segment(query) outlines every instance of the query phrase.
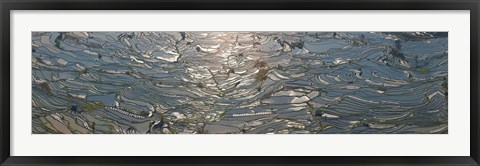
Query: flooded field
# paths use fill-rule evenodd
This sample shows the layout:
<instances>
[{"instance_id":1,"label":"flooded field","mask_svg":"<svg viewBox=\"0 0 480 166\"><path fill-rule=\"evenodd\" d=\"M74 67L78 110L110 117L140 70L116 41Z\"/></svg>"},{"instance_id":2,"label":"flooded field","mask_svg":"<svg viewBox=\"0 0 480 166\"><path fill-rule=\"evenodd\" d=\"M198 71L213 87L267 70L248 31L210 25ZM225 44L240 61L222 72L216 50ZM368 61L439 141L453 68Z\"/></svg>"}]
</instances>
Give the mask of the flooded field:
<instances>
[{"instance_id":1,"label":"flooded field","mask_svg":"<svg viewBox=\"0 0 480 166\"><path fill-rule=\"evenodd\" d=\"M32 134L59 133L104 134L319 134L448 134L448 32L442 32L32 32Z\"/></svg>"}]
</instances>

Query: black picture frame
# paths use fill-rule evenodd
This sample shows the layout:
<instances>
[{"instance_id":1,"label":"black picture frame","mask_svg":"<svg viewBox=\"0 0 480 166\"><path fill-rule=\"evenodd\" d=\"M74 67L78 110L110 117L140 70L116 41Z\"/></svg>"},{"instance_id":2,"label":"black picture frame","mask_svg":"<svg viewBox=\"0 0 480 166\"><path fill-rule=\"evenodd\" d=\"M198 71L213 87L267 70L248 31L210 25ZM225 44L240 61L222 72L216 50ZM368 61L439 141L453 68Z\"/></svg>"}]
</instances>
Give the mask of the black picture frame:
<instances>
[{"instance_id":1,"label":"black picture frame","mask_svg":"<svg viewBox=\"0 0 480 166\"><path fill-rule=\"evenodd\" d=\"M479 165L479 138L478 89L479 54L478 50L479 0L141 0L137 1L133 0L1 0L1 44L0 49L2 54L0 73L1 82L0 119L0 139L1 144L0 153L2 165ZM134 157L130 156L98 157L89 156L75 157L33 157L11 156L10 151L10 94L11 77L10 58L10 10L131 10L139 10L265 10L470 10L470 52L471 66L470 71L471 75L470 90L470 156L451 156L435 157L417 156L401 157L397 156L381 157L376 156L360 157L346 157L342 156L332 157L290 157L286 156L272 157L217 157L213 156L207 157Z\"/></svg>"}]
</instances>

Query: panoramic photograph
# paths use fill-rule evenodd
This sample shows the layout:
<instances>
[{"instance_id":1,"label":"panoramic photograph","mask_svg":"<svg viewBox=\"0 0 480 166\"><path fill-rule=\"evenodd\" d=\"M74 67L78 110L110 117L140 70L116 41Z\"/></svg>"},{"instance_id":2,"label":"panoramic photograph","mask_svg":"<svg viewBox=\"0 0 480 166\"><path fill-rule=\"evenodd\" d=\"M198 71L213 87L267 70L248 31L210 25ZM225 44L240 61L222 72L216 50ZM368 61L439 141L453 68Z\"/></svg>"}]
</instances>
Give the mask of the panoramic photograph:
<instances>
[{"instance_id":1,"label":"panoramic photograph","mask_svg":"<svg viewBox=\"0 0 480 166\"><path fill-rule=\"evenodd\" d=\"M171 31L131 32L76 32L32 32L32 88L32 134L448 134L448 32L299 32L285 31L237 32L233 31L217 32L175 32Z\"/></svg>"}]
</instances>

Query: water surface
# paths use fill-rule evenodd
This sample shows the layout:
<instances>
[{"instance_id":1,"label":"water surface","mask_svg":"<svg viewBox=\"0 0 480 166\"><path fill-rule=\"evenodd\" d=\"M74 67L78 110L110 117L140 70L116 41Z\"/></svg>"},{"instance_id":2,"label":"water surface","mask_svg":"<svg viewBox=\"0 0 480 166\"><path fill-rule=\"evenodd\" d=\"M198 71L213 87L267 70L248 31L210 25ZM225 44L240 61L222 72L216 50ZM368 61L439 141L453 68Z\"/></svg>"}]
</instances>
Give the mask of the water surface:
<instances>
[{"instance_id":1,"label":"water surface","mask_svg":"<svg viewBox=\"0 0 480 166\"><path fill-rule=\"evenodd\" d=\"M448 132L448 34L444 32L32 32L32 133L79 133L112 134L116 133L143 134L201 134L205 133L260 134L270 133L283 134L325 134L329 133L350 134L383 134L392 133L435 134Z\"/></svg>"}]
</instances>

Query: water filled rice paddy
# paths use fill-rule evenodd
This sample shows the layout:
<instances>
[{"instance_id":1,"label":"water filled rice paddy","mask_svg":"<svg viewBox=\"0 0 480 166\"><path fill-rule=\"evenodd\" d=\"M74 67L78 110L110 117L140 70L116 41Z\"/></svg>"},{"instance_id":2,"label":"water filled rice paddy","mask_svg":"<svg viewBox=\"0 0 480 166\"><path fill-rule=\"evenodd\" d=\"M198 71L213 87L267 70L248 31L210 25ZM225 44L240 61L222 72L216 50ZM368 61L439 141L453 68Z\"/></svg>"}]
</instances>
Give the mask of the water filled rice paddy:
<instances>
[{"instance_id":1,"label":"water filled rice paddy","mask_svg":"<svg viewBox=\"0 0 480 166\"><path fill-rule=\"evenodd\" d=\"M448 133L448 33L444 32L32 32L32 133L127 134L284 134L436 134Z\"/></svg>"}]
</instances>

